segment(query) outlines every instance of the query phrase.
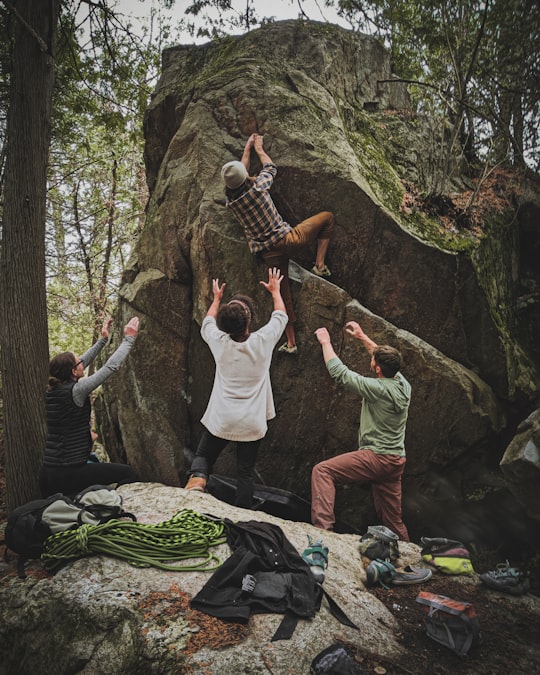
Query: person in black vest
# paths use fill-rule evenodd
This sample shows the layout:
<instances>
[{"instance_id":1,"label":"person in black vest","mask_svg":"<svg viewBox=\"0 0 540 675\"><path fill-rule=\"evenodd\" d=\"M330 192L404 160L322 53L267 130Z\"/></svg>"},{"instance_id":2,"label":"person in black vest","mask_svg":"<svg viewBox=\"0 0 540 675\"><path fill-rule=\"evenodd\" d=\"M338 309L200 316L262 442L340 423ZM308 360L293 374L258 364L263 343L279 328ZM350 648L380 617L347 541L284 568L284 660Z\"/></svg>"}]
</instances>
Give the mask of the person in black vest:
<instances>
[{"instance_id":1,"label":"person in black vest","mask_svg":"<svg viewBox=\"0 0 540 675\"><path fill-rule=\"evenodd\" d=\"M128 356L138 333L139 319L134 317L124 326L124 340L104 366L89 377L84 377L84 370L97 356L107 343L112 318L103 325L101 339L78 359L72 352L64 352L54 357L50 363L48 388L46 394L47 439L40 477L40 487L43 498L58 492L69 495L75 494L87 487L96 484L123 484L137 481L138 477L130 466L117 463L102 463L89 461L92 448L90 394L116 371Z\"/></svg>"}]
</instances>

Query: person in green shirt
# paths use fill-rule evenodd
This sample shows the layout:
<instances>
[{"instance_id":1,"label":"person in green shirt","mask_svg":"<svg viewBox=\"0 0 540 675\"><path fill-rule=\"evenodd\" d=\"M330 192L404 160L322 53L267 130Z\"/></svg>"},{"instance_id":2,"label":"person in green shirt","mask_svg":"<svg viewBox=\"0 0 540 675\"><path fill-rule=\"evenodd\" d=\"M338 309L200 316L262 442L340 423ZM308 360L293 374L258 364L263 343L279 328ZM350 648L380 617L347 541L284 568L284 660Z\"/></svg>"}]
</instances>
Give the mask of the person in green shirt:
<instances>
[{"instance_id":1,"label":"person in green shirt","mask_svg":"<svg viewBox=\"0 0 540 675\"><path fill-rule=\"evenodd\" d=\"M399 350L387 345L377 345L363 330L357 322L351 321L345 325L345 332L359 340L371 355L371 369L376 377L365 377L347 368L336 354L326 328L318 328L314 333L322 347L323 357L331 377L362 397L358 449L323 461L313 467L311 481L312 502L311 511L313 525L326 530L332 530L335 521L334 510L336 486L353 483L371 483L375 510L383 525L394 531L402 541L409 541L408 531L402 519L402 487L401 482L406 460L404 442L406 425L411 394L411 386L400 371L402 360Z\"/></svg>"}]
</instances>

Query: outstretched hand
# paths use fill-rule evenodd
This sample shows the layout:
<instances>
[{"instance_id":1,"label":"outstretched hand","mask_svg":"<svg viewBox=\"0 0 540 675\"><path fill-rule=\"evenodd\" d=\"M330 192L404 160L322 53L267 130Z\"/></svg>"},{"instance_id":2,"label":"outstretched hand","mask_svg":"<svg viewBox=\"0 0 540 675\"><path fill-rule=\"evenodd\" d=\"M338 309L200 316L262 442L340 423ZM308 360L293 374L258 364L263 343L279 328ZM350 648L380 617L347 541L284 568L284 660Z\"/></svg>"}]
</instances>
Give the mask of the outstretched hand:
<instances>
[{"instance_id":1,"label":"outstretched hand","mask_svg":"<svg viewBox=\"0 0 540 675\"><path fill-rule=\"evenodd\" d=\"M349 321L345 326L345 332L358 339L365 337L365 333L361 327L357 322L353 321Z\"/></svg>"},{"instance_id":2,"label":"outstretched hand","mask_svg":"<svg viewBox=\"0 0 540 675\"><path fill-rule=\"evenodd\" d=\"M213 289L214 301L216 301L220 302L223 296L226 285L226 283L223 283L220 287L219 283L219 279L213 279L212 284Z\"/></svg>"},{"instance_id":3,"label":"outstretched hand","mask_svg":"<svg viewBox=\"0 0 540 675\"><path fill-rule=\"evenodd\" d=\"M109 317L104 324L101 330L101 333L102 337L107 338L109 337L110 328L113 322L113 318Z\"/></svg>"},{"instance_id":4,"label":"outstretched hand","mask_svg":"<svg viewBox=\"0 0 540 675\"><path fill-rule=\"evenodd\" d=\"M139 317L132 317L124 327L124 336L137 336L139 328Z\"/></svg>"},{"instance_id":5,"label":"outstretched hand","mask_svg":"<svg viewBox=\"0 0 540 675\"><path fill-rule=\"evenodd\" d=\"M315 334L317 338L317 339L321 345L327 344L331 344L331 341L330 336L328 330L324 327L322 327L315 330Z\"/></svg>"},{"instance_id":6,"label":"outstretched hand","mask_svg":"<svg viewBox=\"0 0 540 675\"><path fill-rule=\"evenodd\" d=\"M280 291L280 287L283 276L281 273L279 268L268 268L268 282L260 281L260 284L271 294L273 294Z\"/></svg>"},{"instance_id":7,"label":"outstretched hand","mask_svg":"<svg viewBox=\"0 0 540 675\"><path fill-rule=\"evenodd\" d=\"M264 136L262 135L257 134L253 134L253 146L256 152L260 152L264 149L263 146Z\"/></svg>"}]
</instances>

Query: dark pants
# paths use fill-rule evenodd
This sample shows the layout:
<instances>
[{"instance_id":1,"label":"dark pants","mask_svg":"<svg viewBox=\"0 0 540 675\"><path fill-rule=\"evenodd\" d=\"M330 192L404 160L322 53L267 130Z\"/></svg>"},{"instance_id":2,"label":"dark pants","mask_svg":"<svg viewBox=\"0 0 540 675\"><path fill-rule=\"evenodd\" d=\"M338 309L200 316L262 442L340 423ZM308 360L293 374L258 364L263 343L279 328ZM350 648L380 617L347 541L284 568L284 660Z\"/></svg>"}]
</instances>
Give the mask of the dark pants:
<instances>
[{"instance_id":1,"label":"dark pants","mask_svg":"<svg viewBox=\"0 0 540 675\"><path fill-rule=\"evenodd\" d=\"M58 493L69 495L75 495L82 490L92 485L108 485L114 483L120 485L139 481L138 477L134 470L128 465L116 463L101 463L93 462L75 466L51 467L42 465L40 476L40 489L43 497Z\"/></svg>"},{"instance_id":2,"label":"dark pants","mask_svg":"<svg viewBox=\"0 0 540 675\"><path fill-rule=\"evenodd\" d=\"M259 448L262 438L255 441L243 442L236 442L237 466L237 492L235 505L245 508L249 508L253 505L254 482L254 472ZM188 474L199 474L207 477L212 472L213 466L221 452L231 441L217 437L205 430L199 444Z\"/></svg>"}]
</instances>

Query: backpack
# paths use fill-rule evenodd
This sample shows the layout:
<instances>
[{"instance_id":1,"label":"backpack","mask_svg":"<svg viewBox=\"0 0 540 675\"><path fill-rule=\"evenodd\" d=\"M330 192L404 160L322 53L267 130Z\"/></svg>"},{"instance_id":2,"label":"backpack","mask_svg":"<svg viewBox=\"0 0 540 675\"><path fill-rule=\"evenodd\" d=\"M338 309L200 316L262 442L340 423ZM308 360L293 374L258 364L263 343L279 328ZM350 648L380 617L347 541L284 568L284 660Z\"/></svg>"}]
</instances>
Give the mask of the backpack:
<instances>
[{"instance_id":1,"label":"backpack","mask_svg":"<svg viewBox=\"0 0 540 675\"><path fill-rule=\"evenodd\" d=\"M423 591L416 597L416 602L421 603L426 613L425 620L426 630L428 637L449 648L460 656L465 656L471 647L479 643L481 639L480 627L474 606L470 603L451 599L446 596Z\"/></svg>"},{"instance_id":2,"label":"backpack","mask_svg":"<svg viewBox=\"0 0 540 675\"><path fill-rule=\"evenodd\" d=\"M421 543L423 547L421 552L423 560L434 567L439 571L446 574L455 575L473 575L474 571L469 552L467 548L459 541L443 538L433 538L421 537Z\"/></svg>"},{"instance_id":3,"label":"backpack","mask_svg":"<svg viewBox=\"0 0 540 675\"><path fill-rule=\"evenodd\" d=\"M100 524L112 519L126 517L136 520L135 516L122 510L122 496L114 490L102 485L95 485L87 488L73 498L57 493L48 497L31 501L18 507L9 515L4 534L6 549L5 558L9 549L18 554L18 573L20 578L25 579L24 565L26 560L40 558L46 538L58 532L76 528L83 524Z\"/></svg>"},{"instance_id":4,"label":"backpack","mask_svg":"<svg viewBox=\"0 0 540 675\"><path fill-rule=\"evenodd\" d=\"M398 535L388 528L384 526L369 526L366 534L361 537L359 548L361 554L368 557L373 560L387 560L394 563L400 556L398 545Z\"/></svg>"}]
</instances>

